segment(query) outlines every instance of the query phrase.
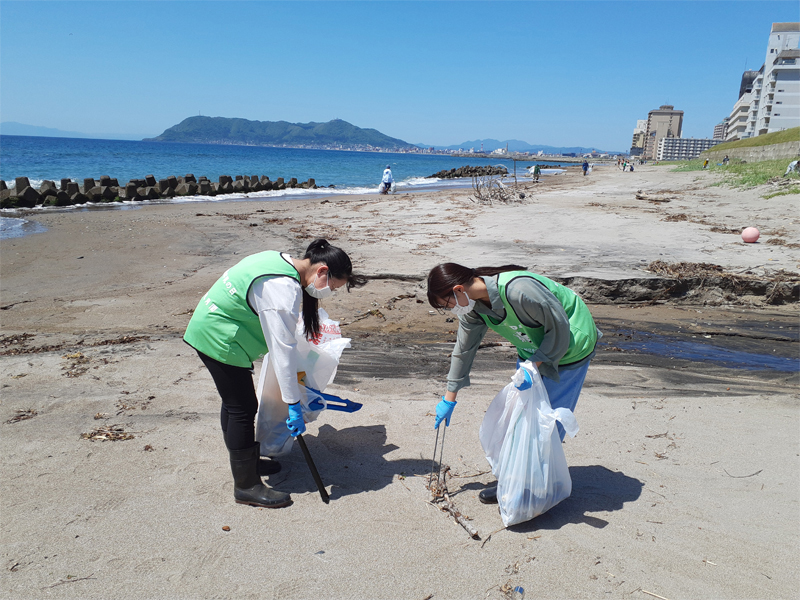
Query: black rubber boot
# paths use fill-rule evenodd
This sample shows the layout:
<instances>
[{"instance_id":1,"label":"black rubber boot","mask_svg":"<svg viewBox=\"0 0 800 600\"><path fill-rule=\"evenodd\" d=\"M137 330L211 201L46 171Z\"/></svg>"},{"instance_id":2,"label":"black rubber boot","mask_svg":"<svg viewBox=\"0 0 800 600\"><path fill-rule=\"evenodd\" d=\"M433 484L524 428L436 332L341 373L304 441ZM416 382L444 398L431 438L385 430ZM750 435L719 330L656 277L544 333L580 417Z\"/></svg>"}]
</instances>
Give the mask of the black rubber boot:
<instances>
[{"instance_id":1,"label":"black rubber boot","mask_svg":"<svg viewBox=\"0 0 800 600\"><path fill-rule=\"evenodd\" d=\"M260 457L258 465L258 474L263 477L275 474L281 471L282 467L278 461L267 457ZM227 449L227 432L223 430L223 438Z\"/></svg>"},{"instance_id":2,"label":"black rubber boot","mask_svg":"<svg viewBox=\"0 0 800 600\"><path fill-rule=\"evenodd\" d=\"M229 450L231 468L234 480L234 494L236 503L268 508L278 508L288 506L292 502L289 494L271 489L263 484L258 472L259 454L259 444L254 444L251 448L240 450Z\"/></svg>"},{"instance_id":3,"label":"black rubber boot","mask_svg":"<svg viewBox=\"0 0 800 600\"><path fill-rule=\"evenodd\" d=\"M495 504L498 502L497 497L497 483L491 486L486 488L479 493L479 499L481 503L488 504Z\"/></svg>"}]
</instances>

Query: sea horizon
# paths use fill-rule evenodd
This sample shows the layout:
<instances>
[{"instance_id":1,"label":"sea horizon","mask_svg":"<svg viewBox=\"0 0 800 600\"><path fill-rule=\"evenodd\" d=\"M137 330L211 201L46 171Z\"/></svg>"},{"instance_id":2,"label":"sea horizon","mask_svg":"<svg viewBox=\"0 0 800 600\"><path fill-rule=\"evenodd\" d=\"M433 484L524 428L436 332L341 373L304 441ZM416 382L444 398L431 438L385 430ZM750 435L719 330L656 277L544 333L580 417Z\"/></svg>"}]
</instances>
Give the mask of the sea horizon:
<instances>
[{"instance_id":1,"label":"sea horizon","mask_svg":"<svg viewBox=\"0 0 800 600\"><path fill-rule=\"evenodd\" d=\"M132 179L141 179L148 175L161 179L171 176L181 177L191 173L196 177L205 176L215 182L223 175L268 176L272 180L282 177L287 181L294 177L301 183L314 178L318 189L290 189L215 197L205 196L179 197L172 201L261 198L342 194L376 193L385 166L390 165L399 192L470 186L470 179L441 179L429 177L441 171L466 166L504 166L513 175L514 159L499 157L477 157L471 161L469 157L437 154L294 148L224 144L195 144L78 138L50 138L39 136L0 136L0 178L11 188L16 177L28 177L32 187L37 188L47 179L59 183L64 177L82 185L84 177L98 180L103 174L117 179L121 185ZM550 160L517 161L517 177L525 177L525 166L537 163L561 167L562 162Z\"/></svg>"}]
</instances>

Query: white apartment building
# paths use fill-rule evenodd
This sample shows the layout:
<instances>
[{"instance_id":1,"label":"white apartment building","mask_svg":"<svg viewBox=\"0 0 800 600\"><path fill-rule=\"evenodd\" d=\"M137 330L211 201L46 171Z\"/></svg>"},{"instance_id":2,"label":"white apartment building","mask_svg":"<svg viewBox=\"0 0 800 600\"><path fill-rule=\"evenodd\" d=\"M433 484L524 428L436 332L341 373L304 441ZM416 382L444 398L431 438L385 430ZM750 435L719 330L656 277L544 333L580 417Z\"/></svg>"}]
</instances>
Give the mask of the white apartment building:
<instances>
[{"instance_id":1,"label":"white apartment building","mask_svg":"<svg viewBox=\"0 0 800 600\"><path fill-rule=\"evenodd\" d=\"M728 122L728 116L719 123L714 127L712 139L721 141L725 139L727 130Z\"/></svg>"},{"instance_id":2,"label":"white apartment building","mask_svg":"<svg viewBox=\"0 0 800 600\"><path fill-rule=\"evenodd\" d=\"M773 23L769 39L765 63L758 71L748 71L744 73L740 90L740 96L730 116L726 141L748 138L800 126L800 23ZM745 84L751 80L750 86Z\"/></svg>"},{"instance_id":3,"label":"white apartment building","mask_svg":"<svg viewBox=\"0 0 800 600\"><path fill-rule=\"evenodd\" d=\"M724 141L720 139L684 138L675 138L665 137L658 140L656 156L656 160L660 161L681 160L690 160L699 157L700 153Z\"/></svg>"}]
</instances>

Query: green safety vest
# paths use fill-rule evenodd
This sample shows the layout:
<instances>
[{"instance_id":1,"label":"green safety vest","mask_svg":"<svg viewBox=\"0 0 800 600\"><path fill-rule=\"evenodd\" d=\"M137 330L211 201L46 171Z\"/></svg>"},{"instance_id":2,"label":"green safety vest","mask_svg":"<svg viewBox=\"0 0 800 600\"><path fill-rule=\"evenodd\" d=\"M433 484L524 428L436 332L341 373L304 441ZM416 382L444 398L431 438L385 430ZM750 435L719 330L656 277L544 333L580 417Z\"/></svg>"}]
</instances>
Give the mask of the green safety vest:
<instances>
[{"instance_id":1,"label":"green safety vest","mask_svg":"<svg viewBox=\"0 0 800 600\"><path fill-rule=\"evenodd\" d=\"M254 361L264 357L268 349L258 315L247 299L250 288L256 279L267 276L289 276L300 282L300 276L294 266L276 251L265 251L245 258L225 272L200 301L191 318L183 339L197 350L222 363L238 367L251 368Z\"/></svg>"},{"instance_id":2,"label":"green safety vest","mask_svg":"<svg viewBox=\"0 0 800 600\"><path fill-rule=\"evenodd\" d=\"M524 360L530 358L540 346L544 336L544 330L542 326L534 328L522 324L509 303L506 293L507 285L519 277L530 277L542 284L559 300L567 315L570 326L570 342L569 349L559 362L559 365L571 364L582 360L593 352L597 339L597 330L589 309L577 294L568 288L543 276L525 271L511 271L498 274L498 288L506 313L505 318L496 323L486 315L480 315L490 328L511 342L517 348L519 356Z\"/></svg>"}]
</instances>

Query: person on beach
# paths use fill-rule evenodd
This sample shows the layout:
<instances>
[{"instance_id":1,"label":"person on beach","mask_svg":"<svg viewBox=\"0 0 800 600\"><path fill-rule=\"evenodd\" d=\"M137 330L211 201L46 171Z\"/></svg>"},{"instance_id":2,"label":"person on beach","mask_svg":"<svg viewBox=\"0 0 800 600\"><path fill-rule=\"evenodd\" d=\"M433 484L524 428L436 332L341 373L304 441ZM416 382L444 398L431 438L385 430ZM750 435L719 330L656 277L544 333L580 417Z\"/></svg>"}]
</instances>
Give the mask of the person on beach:
<instances>
[{"instance_id":1,"label":"person on beach","mask_svg":"<svg viewBox=\"0 0 800 600\"><path fill-rule=\"evenodd\" d=\"M387 165L383 173L382 180L381 190L381 194L387 194L391 188L393 181L390 165Z\"/></svg>"},{"instance_id":2,"label":"person on beach","mask_svg":"<svg viewBox=\"0 0 800 600\"><path fill-rule=\"evenodd\" d=\"M584 160L582 166L583 175L586 177L589 166L588 161Z\"/></svg>"},{"instance_id":3,"label":"person on beach","mask_svg":"<svg viewBox=\"0 0 800 600\"><path fill-rule=\"evenodd\" d=\"M541 168L539 164L536 164L534 168L533 175L533 181L538 183L540 175L541 169Z\"/></svg>"},{"instance_id":4,"label":"person on beach","mask_svg":"<svg viewBox=\"0 0 800 600\"><path fill-rule=\"evenodd\" d=\"M703 164L702 168L705 169L708 167L709 160L706 158L703 163Z\"/></svg>"},{"instance_id":5,"label":"person on beach","mask_svg":"<svg viewBox=\"0 0 800 600\"><path fill-rule=\"evenodd\" d=\"M517 364L530 359L538 368L553 408L564 407L574 412L598 340L602 335L596 327L590 311L578 295L568 288L517 265L473 269L454 263L442 263L433 268L428 275L427 297L431 306L441 311L448 310L459 317L459 327L452 355L446 391L435 408L435 429L443 422L449 426L459 389L470 385L469 376L475 355L488 330L492 329L511 342L517 348ZM494 484L479 493L480 501L487 504L497 502L497 488ZM558 429L562 441L566 433L559 422Z\"/></svg>"},{"instance_id":6,"label":"person on beach","mask_svg":"<svg viewBox=\"0 0 800 600\"><path fill-rule=\"evenodd\" d=\"M725 155L725 156L722 162L723 162L723 165L727 166L729 162L729 158L728 155Z\"/></svg>"},{"instance_id":7,"label":"person on beach","mask_svg":"<svg viewBox=\"0 0 800 600\"><path fill-rule=\"evenodd\" d=\"M353 274L351 261L345 252L324 239L317 239L310 244L302 258L294 258L286 253L266 251L248 256L227 270L201 299L186 329L184 340L195 349L210 373L222 400L220 418L224 441L229 452L235 502L266 508L279 508L291 504L290 495L264 486L260 476L279 472L280 464L275 461L262 461L255 437L255 419L258 403L252 378L253 362L270 353L270 360L275 369L283 400L288 406L287 426L293 437L305 432L296 367L296 328L301 312L306 336L310 339L320 334L318 300L331 296L336 289L359 287L367 282L363 276Z\"/></svg>"}]
</instances>

